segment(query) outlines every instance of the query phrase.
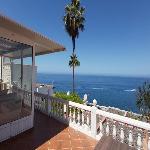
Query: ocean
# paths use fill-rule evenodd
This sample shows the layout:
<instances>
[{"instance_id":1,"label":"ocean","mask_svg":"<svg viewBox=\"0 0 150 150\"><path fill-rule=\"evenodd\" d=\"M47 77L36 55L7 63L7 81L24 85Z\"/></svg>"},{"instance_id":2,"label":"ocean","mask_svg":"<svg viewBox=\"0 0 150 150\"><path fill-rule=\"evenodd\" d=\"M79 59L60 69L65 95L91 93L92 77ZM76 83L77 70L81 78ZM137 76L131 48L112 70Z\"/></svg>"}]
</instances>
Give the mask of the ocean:
<instances>
[{"instance_id":1,"label":"ocean","mask_svg":"<svg viewBox=\"0 0 150 150\"><path fill-rule=\"evenodd\" d=\"M90 103L95 99L97 100L98 104L99 105L115 107L129 111L132 111L138 113L139 111L136 105L136 94L138 87L142 85L145 81L150 81L150 78L132 77L127 77L107 76L87 75L76 75L75 77L76 91L80 96L82 99L84 94L88 94L88 102L91 102ZM38 73L37 76L37 82L40 83L54 84L55 88L54 91L61 91L65 92L73 90L72 89L72 75L56 74L50 74Z\"/></svg>"}]
</instances>

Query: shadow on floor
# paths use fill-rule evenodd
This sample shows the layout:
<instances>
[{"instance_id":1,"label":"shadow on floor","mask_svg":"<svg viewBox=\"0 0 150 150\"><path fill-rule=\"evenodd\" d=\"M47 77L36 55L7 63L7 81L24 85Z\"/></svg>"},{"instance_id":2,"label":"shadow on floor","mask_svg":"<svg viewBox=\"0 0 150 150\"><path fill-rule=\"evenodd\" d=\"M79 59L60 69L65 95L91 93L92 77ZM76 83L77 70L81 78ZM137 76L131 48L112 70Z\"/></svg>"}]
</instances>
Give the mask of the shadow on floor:
<instances>
[{"instance_id":1,"label":"shadow on floor","mask_svg":"<svg viewBox=\"0 0 150 150\"><path fill-rule=\"evenodd\" d=\"M37 111L35 111L35 115L34 128L31 129L19 135L1 143L0 146L0 150L34 150L44 143L48 141L50 139L55 136L63 130L69 126L66 125L61 123L56 120L45 115Z\"/></svg>"}]
</instances>

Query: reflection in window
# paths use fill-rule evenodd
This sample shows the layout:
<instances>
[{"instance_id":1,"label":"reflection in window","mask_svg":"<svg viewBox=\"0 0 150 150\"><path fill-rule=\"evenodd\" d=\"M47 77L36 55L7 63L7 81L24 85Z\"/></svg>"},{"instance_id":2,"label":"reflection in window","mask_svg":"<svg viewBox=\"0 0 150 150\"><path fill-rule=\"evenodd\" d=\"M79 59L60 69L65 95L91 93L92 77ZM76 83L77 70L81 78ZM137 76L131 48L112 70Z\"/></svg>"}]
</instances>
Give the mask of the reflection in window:
<instances>
[{"instance_id":1,"label":"reflection in window","mask_svg":"<svg viewBox=\"0 0 150 150\"><path fill-rule=\"evenodd\" d=\"M27 45L0 38L0 125L13 121L20 118L31 114L32 102L32 98L31 94L32 88L32 47Z\"/></svg>"}]
</instances>

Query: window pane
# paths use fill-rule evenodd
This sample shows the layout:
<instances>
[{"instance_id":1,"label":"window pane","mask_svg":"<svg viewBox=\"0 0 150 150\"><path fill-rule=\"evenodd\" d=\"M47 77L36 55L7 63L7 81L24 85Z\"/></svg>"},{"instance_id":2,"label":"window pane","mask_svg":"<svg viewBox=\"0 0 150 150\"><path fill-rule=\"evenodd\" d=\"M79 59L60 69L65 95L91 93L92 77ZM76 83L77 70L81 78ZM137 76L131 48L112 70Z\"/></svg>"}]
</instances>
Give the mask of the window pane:
<instances>
[{"instance_id":1,"label":"window pane","mask_svg":"<svg viewBox=\"0 0 150 150\"><path fill-rule=\"evenodd\" d=\"M32 47L27 45L0 38L0 125L13 121L20 118L31 114L32 105L32 97L31 93L32 89Z\"/></svg>"}]
</instances>

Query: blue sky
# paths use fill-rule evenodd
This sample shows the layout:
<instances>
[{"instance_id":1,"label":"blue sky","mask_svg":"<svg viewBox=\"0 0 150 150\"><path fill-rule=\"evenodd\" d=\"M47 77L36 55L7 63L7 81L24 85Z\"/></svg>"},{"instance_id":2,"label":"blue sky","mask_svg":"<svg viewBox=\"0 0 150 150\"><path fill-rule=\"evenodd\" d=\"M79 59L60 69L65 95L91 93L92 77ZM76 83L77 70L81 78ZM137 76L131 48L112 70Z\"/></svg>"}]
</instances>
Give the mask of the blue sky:
<instances>
[{"instance_id":1,"label":"blue sky","mask_svg":"<svg viewBox=\"0 0 150 150\"><path fill-rule=\"evenodd\" d=\"M80 67L75 70L79 74L89 74L112 75L139 76L150 76L150 10L149 8L150 4L150 0L81 0L82 4L86 9L86 16L85 31L81 33L79 38L77 41L76 51L81 63ZM72 44L70 39L68 35L66 34L62 20L65 5L71 1L67 0L12 0L14 1L6 0L0 0L0 12L21 23L28 27L37 31L62 44L66 47L67 51L65 52L57 53L41 56L36 58L36 63L39 72L56 73L72 73L72 70L68 67L68 63L69 57L72 52Z\"/></svg>"}]
</instances>

